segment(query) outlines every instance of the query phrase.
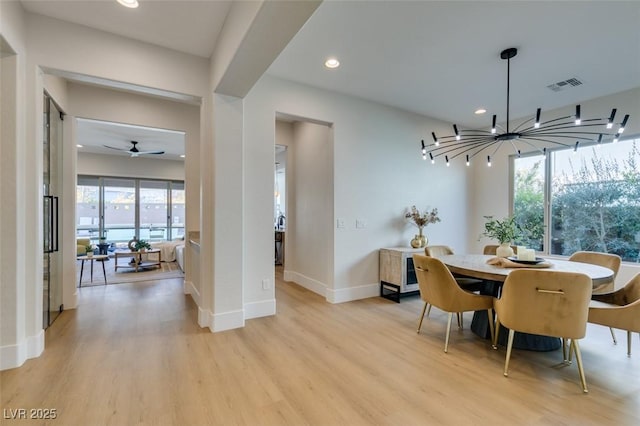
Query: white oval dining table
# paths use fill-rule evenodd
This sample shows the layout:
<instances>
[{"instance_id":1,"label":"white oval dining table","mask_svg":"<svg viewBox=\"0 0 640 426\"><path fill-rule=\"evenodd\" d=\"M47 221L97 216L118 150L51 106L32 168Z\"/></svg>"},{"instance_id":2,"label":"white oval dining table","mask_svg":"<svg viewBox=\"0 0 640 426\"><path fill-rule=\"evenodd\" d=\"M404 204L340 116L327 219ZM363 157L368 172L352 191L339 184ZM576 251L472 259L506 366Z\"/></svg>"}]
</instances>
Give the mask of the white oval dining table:
<instances>
[{"instance_id":1,"label":"white oval dining table","mask_svg":"<svg viewBox=\"0 0 640 426\"><path fill-rule=\"evenodd\" d=\"M504 282L511 271L522 268L504 268L487 264L488 260L495 257L491 255L469 254L455 255L449 255L435 256L444 263L453 274L493 281ZM592 280L594 287L607 282L613 278L614 272L607 268L596 265L565 260L557 259L545 259L550 265L550 267L540 269L551 271L559 271L581 273L588 275Z\"/></svg>"}]
</instances>

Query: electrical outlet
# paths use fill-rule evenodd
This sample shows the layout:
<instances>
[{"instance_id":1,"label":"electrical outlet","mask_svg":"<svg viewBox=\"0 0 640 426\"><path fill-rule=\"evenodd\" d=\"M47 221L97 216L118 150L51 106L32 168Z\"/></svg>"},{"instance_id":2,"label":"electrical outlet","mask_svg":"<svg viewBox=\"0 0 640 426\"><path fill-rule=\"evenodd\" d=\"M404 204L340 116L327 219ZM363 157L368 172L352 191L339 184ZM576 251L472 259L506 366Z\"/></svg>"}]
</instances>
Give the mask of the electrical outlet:
<instances>
[{"instance_id":1,"label":"electrical outlet","mask_svg":"<svg viewBox=\"0 0 640 426\"><path fill-rule=\"evenodd\" d=\"M345 228L345 220L342 218L338 218L336 222L336 227L340 229Z\"/></svg>"},{"instance_id":2,"label":"electrical outlet","mask_svg":"<svg viewBox=\"0 0 640 426\"><path fill-rule=\"evenodd\" d=\"M271 280L269 279L263 279L262 282L262 286L263 290L269 290L271 287Z\"/></svg>"},{"instance_id":3,"label":"electrical outlet","mask_svg":"<svg viewBox=\"0 0 640 426\"><path fill-rule=\"evenodd\" d=\"M357 219L356 222L356 228L361 229L367 228L366 227L366 220L361 219Z\"/></svg>"}]
</instances>

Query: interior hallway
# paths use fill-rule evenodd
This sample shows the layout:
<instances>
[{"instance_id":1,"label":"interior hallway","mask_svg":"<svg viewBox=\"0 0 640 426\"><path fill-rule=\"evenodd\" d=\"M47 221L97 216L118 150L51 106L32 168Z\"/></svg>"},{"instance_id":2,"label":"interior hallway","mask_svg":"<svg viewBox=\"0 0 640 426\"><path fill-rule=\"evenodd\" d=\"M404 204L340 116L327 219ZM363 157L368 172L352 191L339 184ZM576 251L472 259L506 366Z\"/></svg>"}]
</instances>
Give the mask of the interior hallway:
<instances>
[{"instance_id":1,"label":"interior hallway","mask_svg":"<svg viewBox=\"0 0 640 426\"><path fill-rule=\"evenodd\" d=\"M619 344L613 347L607 328L591 326L582 347L589 394L582 394L576 365L560 369L561 353L513 352L509 379L502 376L505 349L492 350L490 344L469 331L453 331L448 355L443 352L446 315L434 308L420 335L414 331L422 304L418 297L409 297L398 304L379 298L334 305L295 284L283 282L281 268L276 269L278 315L247 321L245 328L213 334L197 326L195 303L183 293L180 279L80 288L80 309L65 311L46 333L47 348L41 357L27 361L21 368L0 372L2 409L56 408L56 421L3 420L4 424L111 425L169 425L274 424L309 425L542 424L605 424L628 425L640 423L640 346L634 334L635 354L627 359L625 335L618 331Z\"/></svg>"}]
</instances>

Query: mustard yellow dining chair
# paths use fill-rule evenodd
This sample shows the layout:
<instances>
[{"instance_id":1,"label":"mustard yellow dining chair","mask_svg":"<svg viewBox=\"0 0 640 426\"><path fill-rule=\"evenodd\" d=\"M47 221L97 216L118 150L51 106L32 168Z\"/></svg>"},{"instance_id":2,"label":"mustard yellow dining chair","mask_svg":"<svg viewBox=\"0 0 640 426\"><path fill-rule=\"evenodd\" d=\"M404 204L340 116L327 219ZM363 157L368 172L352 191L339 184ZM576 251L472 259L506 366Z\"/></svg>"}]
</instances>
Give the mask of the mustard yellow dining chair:
<instances>
[{"instance_id":1,"label":"mustard yellow dining chair","mask_svg":"<svg viewBox=\"0 0 640 426\"><path fill-rule=\"evenodd\" d=\"M627 331L627 355L631 356L631 342L632 332L640 332L640 272L622 288L614 292L610 293L593 295L589 308L588 322L607 326L611 329L616 328Z\"/></svg>"},{"instance_id":2,"label":"mustard yellow dining chair","mask_svg":"<svg viewBox=\"0 0 640 426\"><path fill-rule=\"evenodd\" d=\"M500 245L485 245L483 249L483 254L486 255L496 255L496 251L499 246ZM510 246L514 252L514 254L517 254L517 246L513 245Z\"/></svg>"},{"instance_id":3,"label":"mustard yellow dining chair","mask_svg":"<svg viewBox=\"0 0 640 426\"><path fill-rule=\"evenodd\" d=\"M564 340L570 339L569 351L575 353L583 391L588 392L578 340L585 336L592 284L591 278L585 274L566 272L519 269L512 271L505 280L500 299L495 299L494 306L496 314L496 330L493 347L497 348L497 338L501 324L509 330L506 358L504 368L504 376L508 376L508 370L515 331L553 337L563 338L563 351L565 347ZM568 359L564 354L564 360Z\"/></svg>"},{"instance_id":4,"label":"mustard yellow dining chair","mask_svg":"<svg viewBox=\"0 0 640 426\"><path fill-rule=\"evenodd\" d=\"M573 261L601 266L612 270L614 273L613 277L608 281L600 285L592 290L593 294L612 292L614 285L614 281L620 268L621 262L620 256L613 254L588 251L577 251L569 257L569 261Z\"/></svg>"},{"instance_id":5,"label":"mustard yellow dining chair","mask_svg":"<svg viewBox=\"0 0 640 426\"><path fill-rule=\"evenodd\" d=\"M612 270L614 273L613 277L609 280L592 289L592 295L610 293L614 288L614 282L621 265L621 257L613 254L588 251L579 251L570 256L569 261L572 261L591 264L601 266ZM617 342L613 328L610 328L610 334L615 345Z\"/></svg>"},{"instance_id":6,"label":"mustard yellow dining chair","mask_svg":"<svg viewBox=\"0 0 640 426\"><path fill-rule=\"evenodd\" d=\"M445 264L436 258L414 253L413 257L421 298L425 303L420 318L417 330L419 334L428 304L430 304L448 313L448 319L444 352L448 352L451 324L453 313L460 313L470 311L486 310L488 315L491 335L493 341L493 296L479 295L462 290Z\"/></svg>"},{"instance_id":7,"label":"mustard yellow dining chair","mask_svg":"<svg viewBox=\"0 0 640 426\"><path fill-rule=\"evenodd\" d=\"M479 291L483 282L482 280L472 278L460 277L454 275L455 280L460 287L467 291ZM425 246L425 255L431 257L435 257L447 255L453 255L454 251L448 246L442 245ZM461 329L463 326L463 315L461 313L457 315L458 325ZM431 306L429 305L426 312L427 319L429 317Z\"/></svg>"}]
</instances>

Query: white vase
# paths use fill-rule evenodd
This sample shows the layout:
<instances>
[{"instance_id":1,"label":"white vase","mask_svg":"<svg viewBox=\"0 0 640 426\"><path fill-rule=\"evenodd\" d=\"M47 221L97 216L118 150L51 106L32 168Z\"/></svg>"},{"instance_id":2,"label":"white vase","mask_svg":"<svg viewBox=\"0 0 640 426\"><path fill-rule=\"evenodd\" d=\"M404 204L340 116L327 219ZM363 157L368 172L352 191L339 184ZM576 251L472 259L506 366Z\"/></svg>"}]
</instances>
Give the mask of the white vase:
<instances>
[{"instance_id":1,"label":"white vase","mask_svg":"<svg viewBox=\"0 0 640 426\"><path fill-rule=\"evenodd\" d=\"M499 257L504 258L509 257L514 255L514 252L510 245L510 243L506 242L508 243L503 243L498 246L496 250L496 256Z\"/></svg>"}]
</instances>

